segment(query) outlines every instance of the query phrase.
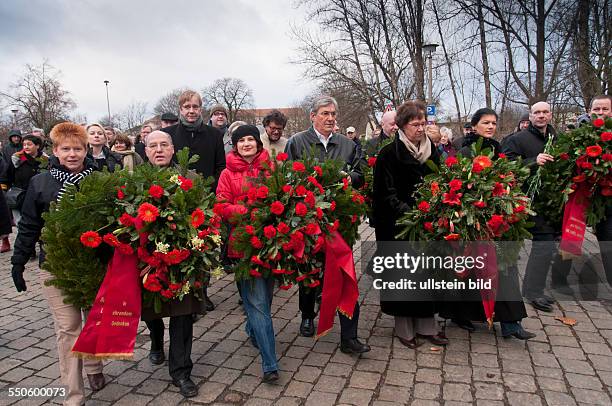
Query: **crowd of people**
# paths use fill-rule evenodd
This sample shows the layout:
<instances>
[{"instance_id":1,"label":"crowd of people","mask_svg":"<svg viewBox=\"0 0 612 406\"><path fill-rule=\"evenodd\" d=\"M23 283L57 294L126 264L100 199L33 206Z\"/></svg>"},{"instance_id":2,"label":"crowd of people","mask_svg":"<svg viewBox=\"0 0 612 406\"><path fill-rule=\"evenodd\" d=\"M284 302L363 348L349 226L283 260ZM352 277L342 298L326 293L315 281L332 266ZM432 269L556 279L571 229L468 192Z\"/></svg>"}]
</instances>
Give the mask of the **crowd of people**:
<instances>
[{"instance_id":1,"label":"crowd of people","mask_svg":"<svg viewBox=\"0 0 612 406\"><path fill-rule=\"evenodd\" d=\"M13 280L18 291L26 291L25 265L33 258L44 222L42 216L53 202L61 198L68 185L76 185L94 171L105 168L111 172L123 169L131 171L138 165L173 166L176 152L184 148L199 156L190 176L214 177L212 189L224 206L222 217L231 235L237 218L247 210L242 204L250 181L271 164L271 157L284 151L290 160L298 160L313 152L318 160L338 160L344 163L347 181L358 189L363 183L367 156L377 156L373 178L372 225L378 242L395 241L398 233L397 220L416 205L414 191L430 171L427 161L439 162L454 155L471 156L471 145L480 140L494 152L494 159L503 153L511 159L519 158L530 168L545 165L554 158L543 151L546 140L555 136L550 105L545 102L535 103L520 121L516 132L499 142L496 138L498 114L485 107L475 112L460 137L453 137L449 128L428 128L425 104L411 100L382 115L378 136L361 143L354 127L346 128L346 135L339 133L337 125L339 106L334 98L326 96L316 98L309 112L311 127L288 138L283 135L288 119L279 111L273 111L264 118L260 128L243 122L229 123L227 109L220 105L212 107L207 123L202 114L202 100L198 92L187 90L178 98L179 116L169 113L161 115L162 126L158 130L151 124L144 124L135 140L96 123L84 126L69 122L56 125L50 133L52 145L45 150L44 135L33 132L23 137L19 131L12 130L0 160L0 182L5 193L0 196L2 252L10 251L8 235L17 223L17 234L11 259ZM199 315L215 309L204 288L203 301L190 294L181 300L165 303L161 314L145 308L142 315L151 335L149 361L156 366L165 362L163 317L169 317L169 374L183 396L197 396L198 388L191 379L193 324ZM395 317L395 334L403 345L414 349L426 340L436 345L445 345L449 342L435 315L450 319L461 328L474 332L474 322L485 321L482 309L469 303L454 303L450 306L439 306L434 302L381 302L381 311ZM71 349L80 332L84 314L79 309L64 303L61 290L43 284L43 294L47 300L55 323L61 379L68 389L66 404L82 404L85 398L82 371L84 367L92 391L99 390L106 385L101 362L79 359L71 355ZM252 344L260 352L264 382L270 383L280 379L271 309L274 293L274 278L255 278L238 282L239 297L246 315L246 332ZM544 293L547 273L553 268L553 286L567 292L567 274L571 262L562 260L554 252L554 242L560 232L548 226L543 215L534 217L533 240L547 243L544 250L531 250L521 294L538 310L551 312L554 299ZM523 301L496 302L495 314L504 338L529 339L536 335L522 328L521 321L527 315ZM359 306L357 301L352 318L338 312L341 327L340 350L351 355L370 351L370 346L358 338ZM299 288L300 335L311 338L315 331L317 291ZM606 117L611 116L611 96L598 96L593 99L588 113ZM607 217L595 230L599 241L612 240L612 213L608 205ZM233 245L231 236L224 249L225 265L229 270L242 255ZM612 253L602 247L602 257L608 281L612 283ZM509 282L500 281L518 287L516 266ZM41 269L39 276L43 282L52 276ZM42 244L39 251L39 264L46 260Z\"/></svg>"}]
</instances>

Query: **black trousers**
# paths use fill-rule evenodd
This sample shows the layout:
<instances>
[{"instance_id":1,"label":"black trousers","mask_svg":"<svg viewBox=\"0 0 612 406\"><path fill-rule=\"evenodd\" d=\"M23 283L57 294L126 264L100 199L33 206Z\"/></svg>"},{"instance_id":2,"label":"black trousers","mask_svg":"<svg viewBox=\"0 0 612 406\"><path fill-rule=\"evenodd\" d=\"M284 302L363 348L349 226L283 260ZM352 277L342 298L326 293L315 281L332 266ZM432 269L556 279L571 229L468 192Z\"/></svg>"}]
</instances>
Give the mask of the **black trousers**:
<instances>
[{"instance_id":1,"label":"black trousers","mask_svg":"<svg viewBox=\"0 0 612 406\"><path fill-rule=\"evenodd\" d=\"M595 229L595 233L599 242L602 261L608 284L612 287L612 208L607 207L606 214L606 218L596 225Z\"/></svg>"},{"instance_id":2,"label":"black trousers","mask_svg":"<svg viewBox=\"0 0 612 406\"><path fill-rule=\"evenodd\" d=\"M306 293L306 289L300 285L299 288L299 307L302 314L302 319L314 319L316 315L315 310L315 303L318 290L310 289ZM356 303L352 319L350 319L343 314L338 312L341 328L341 339L345 340L357 338L359 314L360 309L358 301Z\"/></svg>"},{"instance_id":3,"label":"black trousers","mask_svg":"<svg viewBox=\"0 0 612 406\"><path fill-rule=\"evenodd\" d=\"M564 282L571 268L572 261L563 260L557 250L556 238L558 234L549 226L545 224L545 220L536 215L533 219L536 225L529 231L533 234L532 246L526 268L523 284L522 292L524 297L528 299L535 299L540 297L544 294L544 290L549 272L552 266L552 277L553 283L560 283Z\"/></svg>"},{"instance_id":4,"label":"black trousers","mask_svg":"<svg viewBox=\"0 0 612 406\"><path fill-rule=\"evenodd\" d=\"M170 376L175 380L179 380L189 378L193 367L191 356L193 332L193 318L190 313L189 315L185 315L170 317L169 331L170 339L168 363ZM161 318L145 322L150 331L151 343L151 351L162 351L164 339L164 324Z\"/></svg>"}]
</instances>

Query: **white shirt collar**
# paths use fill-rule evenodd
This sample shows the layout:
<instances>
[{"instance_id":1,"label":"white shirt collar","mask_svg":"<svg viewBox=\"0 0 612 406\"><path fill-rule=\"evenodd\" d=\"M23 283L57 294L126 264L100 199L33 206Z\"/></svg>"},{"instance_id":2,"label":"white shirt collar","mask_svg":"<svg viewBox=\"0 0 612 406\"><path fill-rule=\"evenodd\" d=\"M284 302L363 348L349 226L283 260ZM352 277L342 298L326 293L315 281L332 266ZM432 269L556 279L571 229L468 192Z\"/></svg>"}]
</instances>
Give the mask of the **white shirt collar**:
<instances>
[{"instance_id":1,"label":"white shirt collar","mask_svg":"<svg viewBox=\"0 0 612 406\"><path fill-rule=\"evenodd\" d=\"M334 134L333 133L333 132L326 138L313 127L313 129L315 132L315 133L324 146L324 147L327 151L327 147L328 143Z\"/></svg>"}]
</instances>

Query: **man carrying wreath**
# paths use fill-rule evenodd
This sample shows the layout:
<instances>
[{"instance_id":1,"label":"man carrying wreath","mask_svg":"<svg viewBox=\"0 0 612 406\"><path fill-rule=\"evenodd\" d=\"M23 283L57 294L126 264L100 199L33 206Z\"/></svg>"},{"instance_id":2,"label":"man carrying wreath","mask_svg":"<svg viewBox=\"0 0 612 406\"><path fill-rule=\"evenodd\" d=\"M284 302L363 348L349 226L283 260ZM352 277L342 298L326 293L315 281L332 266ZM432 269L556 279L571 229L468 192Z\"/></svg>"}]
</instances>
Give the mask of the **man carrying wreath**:
<instances>
[{"instance_id":1,"label":"man carrying wreath","mask_svg":"<svg viewBox=\"0 0 612 406\"><path fill-rule=\"evenodd\" d=\"M337 101L331 96L321 96L315 100L310 110L310 118L312 125L309 129L298 133L292 136L287 143L285 150L290 160L299 160L309 155L312 151L319 161L332 160L339 160L345 162L345 169L348 173L347 179L356 188L363 184L364 180L362 167L365 163L362 155L356 144L351 140L339 134L333 132L335 127L338 107ZM370 346L359 341L357 334L359 314L359 303L356 302L353 317L349 319L346 315L339 313L341 328L341 351L347 353L362 353L370 351ZM299 294L299 307L302 314L302 321L300 327L300 335L307 337L313 336L315 329L314 324L316 291L311 288L308 292L300 285Z\"/></svg>"}]
</instances>

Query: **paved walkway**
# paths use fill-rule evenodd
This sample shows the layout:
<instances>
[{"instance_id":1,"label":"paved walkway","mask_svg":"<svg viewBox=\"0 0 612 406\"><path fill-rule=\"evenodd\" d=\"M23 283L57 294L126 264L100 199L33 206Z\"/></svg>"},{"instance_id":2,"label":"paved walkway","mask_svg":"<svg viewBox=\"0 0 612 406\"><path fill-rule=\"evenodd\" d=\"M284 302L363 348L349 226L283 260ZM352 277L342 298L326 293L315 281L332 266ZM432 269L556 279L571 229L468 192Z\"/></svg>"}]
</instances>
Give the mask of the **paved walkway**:
<instances>
[{"instance_id":1,"label":"paved walkway","mask_svg":"<svg viewBox=\"0 0 612 406\"><path fill-rule=\"evenodd\" d=\"M408 404L413 405L539 405L612 404L612 315L603 301L567 301L555 306L554 313L539 313L528 307L529 317L523 325L538 336L529 342L503 338L483 325L470 334L449 324L445 330L452 343L445 349L437 349L425 344L415 351L402 346L393 336L393 319L380 312L377 295L371 288L371 278L360 274L361 312L359 335L372 346L372 351L359 357L345 355L338 350L339 326L318 341L298 336L299 323L297 289L276 292L273 305L274 324L277 335L277 353L280 359L281 379L276 385L260 384L261 368L258 353L249 343L244 332L244 317L232 278L228 276L213 283L209 291L217 309L199 320L194 327L193 357L194 362L193 379L199 386L199 396L186 402L170 383L167 365L152 367L148 360L148 337L141 322L134 361L114 361L107 364L104 371L109 382L106 388L90 396L88 404L163 405L183 404L308 405L321 406L335 404L374 405ZM8 398L8 387L46 387L60 385L52 320L35 277L36 266L32 261L26 269L27 293L17 294L10 278L9 254L0 254L0 404L27 404L60 403L60 399L17 400ZM587 262L582 273L571 278L601 278L596 265ZM577 319L577 324L570 328L555 319L558 315ZM609 289L596 291L590 286L584 293L588 297L609 295ZM373 239L373 230L364 225L361 234L363 239ZM358 247L355 252L359 274L360 254ZM590 250L597 247L590 241Z\"/></svg>"}]
</instances>

